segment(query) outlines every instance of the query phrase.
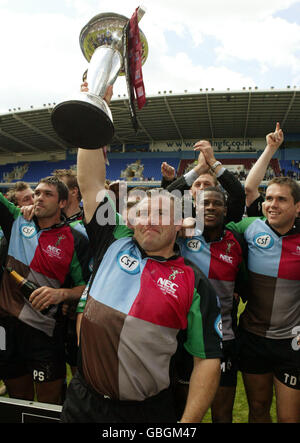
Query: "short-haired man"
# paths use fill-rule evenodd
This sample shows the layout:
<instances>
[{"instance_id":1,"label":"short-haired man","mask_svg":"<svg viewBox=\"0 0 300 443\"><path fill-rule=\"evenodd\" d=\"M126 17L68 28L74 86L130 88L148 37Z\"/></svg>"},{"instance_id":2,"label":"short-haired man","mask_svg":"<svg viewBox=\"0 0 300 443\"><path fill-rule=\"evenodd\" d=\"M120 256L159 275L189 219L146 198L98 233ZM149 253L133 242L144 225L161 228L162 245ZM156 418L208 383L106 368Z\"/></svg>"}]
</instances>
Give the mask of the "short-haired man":
<instances>
[{"instance_id":1,"label":"short-haired man","mask_svg":"<svg viewBox=\"0 0 300 443\"><path fill-rule=\"evenodd\" d=\"M114 223L104 224L102 219L104 214L113 208L109 198L105 196L105 163L102 150L80 150L78 154L78 180L83 197L86 227L94 253L94 269L81 324L79 369L69 386L62 414L62 422L176 422L169 376L172 358L177 348L177 336L182 329L187 332L185 347L194 357L194 368L192 373L189 394L182 421L191 422L200 421L213 399L219 382L221 349L219 336L214 326L220 315L215 293L201 272L181 257L175 247L176 236L181 226L181 207L180 220L175 221L173 197L168 194L148 196L138 203L134 234L121 222L118 214L114 213ZM169 207L169 220L164 218Z\"/></svg>"},{"instance_id":2,"label":"short-haired man","mask_svg":"<svg viewBox=\"0 0 300 443\"><path fill-rule=\"evenodd\" d=\"M196 228L193 237L181 237L177 240L182 255L196 264L206 276L214 288L220 300L222 320L223 357L221 363L221 374L220 385L211 408L213 422L232 422L232 416L237 380L237 348L236 341L237 313L238 301L235 297L234 290L243 293L242 289L246 281L246 269L244 259L247 253L247 246L241 235L226 228L225 221L227 210L225 193L218 187L206 187L203 192L203 196L199 204L204 226L203 232ZM176 389L183 392L189 374L184 372Z\"/></svg>"},{"instance_id":3,"label":"short-haired man","mask_svg":"<svg viewBox=\"0 0 300 443\"><path fill-rule=\"evenodd\" d=\"M238 334L240 366L242 372L249 405L249 422L271 422L270 411L273 395L273 383L275 387L278 422L300 422L300 416L300 276L299 272L300 264L300 228L296 220L300 207L300 186L293 180L286 177L279 177L270 181L266 190L265 207L266 217L249 217L236 224L230 223L228 227L242 233L248 245L248 260L249 290L248 301L240 319L240 329Z\"/></svg>"},{"instance_id":4,"label":"short-haired man","mask_svg":"<svg viewBox=\"0 0 300 443\"><path fill-rule=\"evenodd\" d=\"M6 195L7 199L19 207L33 205L33 197L34 193L29 184L25 182L21 181L14 183L14 185L9 190Z\"/></svg>"},{"instance_id":5,"label":"short-haired man","mask_svg":"<svg viewBox=\"0 0 300 443\"><path fill-rule=\"evenodd\" d=\"M34 191L34 218L30 221L25 220L19 209L0 194L0 222L9 245L8 257L6 265L39 286L30 296L29 300L25 299L20 289L7 271L3 275L0 291L0 309L15 318L17 330L14 330L14 337L10 337L10 331L7 331L7 349L1 353L0 376L4 379L10 396L32 400L34 392L23 394L19 391L18 378L30 374L35 382L38 401L49 403L60 403L65 375L64 347L61 330L61 303L67 300L79 299L85 286L85 282L81 265L84 259L88 243L84 236L73 229L61 219L61 212L65 206L68 198L68 190L64 183L54 177L41 179ZM75 287L67 289L64 285L70 277Z\"/></svg>"}]
</instances>

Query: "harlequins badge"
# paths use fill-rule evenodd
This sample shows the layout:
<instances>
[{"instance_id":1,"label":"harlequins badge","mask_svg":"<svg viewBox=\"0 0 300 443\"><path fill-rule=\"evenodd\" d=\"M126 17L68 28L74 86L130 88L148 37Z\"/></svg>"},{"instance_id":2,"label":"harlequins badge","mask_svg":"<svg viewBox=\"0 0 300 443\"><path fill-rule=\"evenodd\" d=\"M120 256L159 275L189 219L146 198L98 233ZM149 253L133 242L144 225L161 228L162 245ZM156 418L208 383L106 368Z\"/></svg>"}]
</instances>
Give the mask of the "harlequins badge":
<instances>
[{"instance_id":1,"label":"harlequins badge","mask_svg":"<svg viewBox=\"0 0 300 443\"><path fill-rule=\"evenodd\" d=\"M227 244L227 248L225 254L228 255L229 255L231 249L233 245L233 243L228 242Z\"/></svg>"},{"instance_id":2,"label":"harlequins badge","mask_svg":"<svg viewBox=\"0 0 300 443\"><path fill-rule=\"evenodd\" d=\"M170 274L169 278L167 279L172 280L174 281L177 275L178 274L182 274L185 272L183 271L182 271L175 269L172 267L170 268L173 270L172 274Z\"/></svg>"},{"instance_id":3,"label":"harlequins badge","mask_svg":"<svg viewBox=\"0 0 300 443\"><path fill-rule=\"evenodd\" d=\"M64 236L66 235L59 235L57 240L55 244L55 247L59 246L60 242L67 237Z\"/></svg>"}]
</instances>

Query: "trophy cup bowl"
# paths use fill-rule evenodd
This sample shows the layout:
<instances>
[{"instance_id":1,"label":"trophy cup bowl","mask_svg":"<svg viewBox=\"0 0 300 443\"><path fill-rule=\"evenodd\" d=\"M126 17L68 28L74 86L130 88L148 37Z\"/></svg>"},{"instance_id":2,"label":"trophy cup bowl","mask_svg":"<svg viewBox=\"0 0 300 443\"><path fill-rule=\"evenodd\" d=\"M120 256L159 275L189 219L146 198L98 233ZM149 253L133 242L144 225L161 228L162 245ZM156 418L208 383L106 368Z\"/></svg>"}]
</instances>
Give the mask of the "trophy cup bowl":
<instances>
[{"instance_id":1,"label":"trophy cup bowl","mask_svg":"<svg viewBox=\"0 0 300 443\"><path fill-rule=\"evenodd\" d=\"M81 31L79 39L82 52L89 63L87 78L89 92L81 92L72 99L61 102L54 107L51 116L52 125L59 137L67 143L77 148L90 149L97 149L110 143L114 135L114 128L111 110L103 98L108 86L113 84L119 75L124 75L123 49L124 43L123 34L124 28L128 21L127 17L114 13L102 13L93 17ZM140 29L140 38L142 46L142 65L148 56L148 44L145 36Z\"/></svg>"}]
</instances>

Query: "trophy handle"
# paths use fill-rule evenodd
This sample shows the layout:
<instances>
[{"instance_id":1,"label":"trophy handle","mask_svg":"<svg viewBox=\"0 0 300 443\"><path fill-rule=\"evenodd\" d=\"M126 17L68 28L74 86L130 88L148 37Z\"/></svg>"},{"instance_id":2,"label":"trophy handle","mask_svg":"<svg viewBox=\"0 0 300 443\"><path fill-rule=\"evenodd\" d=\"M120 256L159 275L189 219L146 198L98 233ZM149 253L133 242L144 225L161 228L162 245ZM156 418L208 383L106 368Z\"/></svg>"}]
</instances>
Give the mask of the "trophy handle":
<instances>
[{"instance_id":1,"label":"trophy handle","mask_svg":"<svg viewBox=\"0 0 300 443\"><path fill-rule=\"evenodd\" d=\"M89 87L89 92L94 95L99 96L102 98L104 97L108 85L113 85L117 78L123 65L123 61L119 51L109 47L101 46L95 50L90 62L87 76L87 80Z\"/></svg>"}]
</instances>

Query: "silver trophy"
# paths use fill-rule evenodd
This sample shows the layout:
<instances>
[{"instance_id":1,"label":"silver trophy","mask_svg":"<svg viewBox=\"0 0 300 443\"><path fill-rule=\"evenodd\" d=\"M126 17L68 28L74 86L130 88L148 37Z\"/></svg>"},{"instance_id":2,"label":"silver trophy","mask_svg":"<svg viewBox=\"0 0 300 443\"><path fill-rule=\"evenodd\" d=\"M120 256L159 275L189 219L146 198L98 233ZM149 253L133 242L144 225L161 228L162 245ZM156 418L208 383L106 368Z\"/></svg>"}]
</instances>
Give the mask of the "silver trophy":
<instances>
[{"instance_id":1,"label":"silver trophy","mask_svg":"<svg viewBox=\"0 0 300 443\"><path fill-rule=\"evenodd\" d=\"M109 85L113 85L119 75L124 75L124 29L129 21L126 17L115 13L103 13L92 18L82 30L79 37L81 50L89 63L87 78L89 92L81 92L73 99L62 102L55 106L51 115L52 124L59 137L72 146L87 149L97 149L110 143L114 134L114 128L111 110L103 98ZM142 46L142 65L148 56L148 44L145 36L140 29L140 39ZM138 21L143 17L145 11L140 7L138 11Z\"/></svg>"}]
</instances>

